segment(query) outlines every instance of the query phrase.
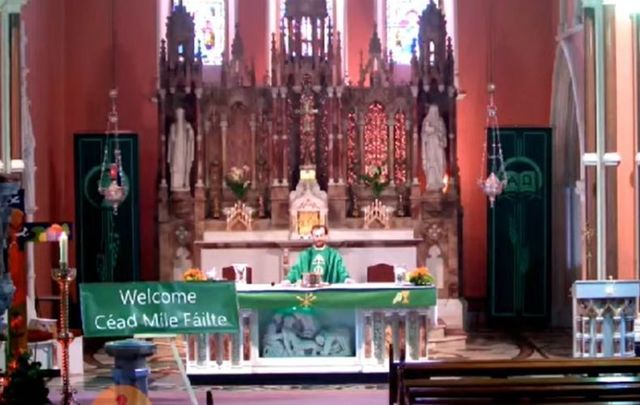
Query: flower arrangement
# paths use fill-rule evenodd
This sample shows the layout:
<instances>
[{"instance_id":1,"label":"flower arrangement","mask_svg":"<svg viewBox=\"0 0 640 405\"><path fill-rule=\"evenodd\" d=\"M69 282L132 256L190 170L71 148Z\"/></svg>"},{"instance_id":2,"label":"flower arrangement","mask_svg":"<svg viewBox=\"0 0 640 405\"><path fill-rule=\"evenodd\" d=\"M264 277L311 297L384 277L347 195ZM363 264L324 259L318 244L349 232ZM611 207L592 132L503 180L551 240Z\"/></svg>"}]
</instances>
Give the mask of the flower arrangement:
<instances>
[{"instance_id":1,"label":"flower arrangement","mask_svg":"<svg viewBox=\"0 0 640 405\"><path fill-rule=\"evenodd\" d=\"M434 283L434 278L433 276L426 267L419 267L407 273L407 281L415 285L424 286Z\"/></svg>"},{"instance_id":2,"label":"flower arrangement","mask_svg":"<svg viewBox=\"0 0 640 405\"><path fill-rule=\"evenodd\" d=\"M371 165L366 168L365 173L359 177L367 186L371 187L374 198L379 198L381 194L386 187L390 183L387 174L386 167L378 165Z\"/></svg>"},{"instance_id":3,"label":"flower arrangement","mask_svg":"<svg viewBox=\"0 0 640 405\"><path fill-rule=\"evenodd\" d=\"M238 200L243 200L246 194L249 189L250 184L249 175L250 169L246 164L240 168L235 166L232 167L225 177L225 183L231 190L234 194Z\"/></svg>"},{"instance_id":4,"label":"flower arrangement","mask_svg":"<svg viewBox=\"0 0 640 405\"><path fill-rule=\"evenodd\" d=\"M186 281L206 281L207 279L206 275L198 268L188 268L183 274L183 280Z\"/></svg>"}]
</instances>

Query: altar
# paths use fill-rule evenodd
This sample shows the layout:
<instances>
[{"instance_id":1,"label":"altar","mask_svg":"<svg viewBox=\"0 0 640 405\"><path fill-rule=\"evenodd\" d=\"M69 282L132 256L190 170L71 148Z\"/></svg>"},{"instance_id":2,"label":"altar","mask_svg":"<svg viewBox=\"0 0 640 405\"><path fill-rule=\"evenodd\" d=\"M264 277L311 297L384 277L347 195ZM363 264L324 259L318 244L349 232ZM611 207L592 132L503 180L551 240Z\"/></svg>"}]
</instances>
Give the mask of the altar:
<instances>
[{"instance_id":1,"label":"altar","mask_svg":"<svg viewBox=\"0 0 640 405\"><path fill-rule=\"evenodd\" d=\"M191 335L187 337L187 375L196 376L235 374L342 373L382 373L388 371L388 347L393 343L394 355L398 357L402 348L410 362L428 359L428 334L434 318L433 312L436 302L436 288L378 283L374 284L343 284L320 288L283 287L260 284L238 284L237 289L241 320L239 334L211 334Z\"/></svg>"}]
</instances>

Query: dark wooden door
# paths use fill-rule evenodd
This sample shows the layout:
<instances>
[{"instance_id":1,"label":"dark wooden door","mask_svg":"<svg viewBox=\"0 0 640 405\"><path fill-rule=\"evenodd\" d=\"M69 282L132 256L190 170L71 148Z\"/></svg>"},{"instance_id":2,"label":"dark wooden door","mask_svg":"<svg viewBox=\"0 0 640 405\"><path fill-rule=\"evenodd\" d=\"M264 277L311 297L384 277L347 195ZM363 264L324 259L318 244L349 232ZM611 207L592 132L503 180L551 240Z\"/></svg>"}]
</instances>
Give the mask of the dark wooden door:
<instances>
[{"instance_id":1,"label":"dark wooden door","mask_svg":"<svg viewBox=\"0 0 640 405\"><path fill-rule=\"evenodd\" d=\"M76 240L76 261L78 269L77 277L79 282L134 281L139 280L140 272L139 200L138 177L138 140L136 134L126 133L118 135L118 141L120 146L125 177L129 185L129 191L126 198L118 209L117 215L113 214L112 208L104 204L102 196L98 191L106 138L104 134L75 134L75 146ZM114 138L109 136L109 157L108 162L112 162Z\"/></svg>"},{"instance_id":2,"label":"dark wooden door","mask_svg":"<svg viewBox=\"0 0 640 405\"><path fill-rule=\"evenodd\" d=\"M550 281L551 177L551 128L501 128L500 133L508 180L507 187L497 199L494 208L488 208L488 282L490 319L494 321L516 322L525 321L522 325L546 324L550 314Z\"/></svg>"}]
</instances>

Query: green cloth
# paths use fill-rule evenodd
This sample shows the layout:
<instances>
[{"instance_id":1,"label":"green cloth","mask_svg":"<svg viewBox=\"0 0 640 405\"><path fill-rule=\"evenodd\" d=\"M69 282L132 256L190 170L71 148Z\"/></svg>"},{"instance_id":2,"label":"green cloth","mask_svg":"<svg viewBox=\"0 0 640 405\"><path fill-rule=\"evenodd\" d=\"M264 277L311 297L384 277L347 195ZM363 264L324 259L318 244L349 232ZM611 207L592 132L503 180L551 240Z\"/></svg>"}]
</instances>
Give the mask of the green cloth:
<instances>
[{"instance_id":1,"label":"green cloth","mask_svg":"<svg viewBox=\"0 0 640 405\"><path fill-rule=\"evenodd\" d=\"M238 291L237 295L240 308L251 310L273 310L282 312L307 310L312 311L320 309L339 310L409 309L426 309L436 305L436 288L432 286L425 287L419 286L397 286L381 288L375 288L375 284L369 284L362 288L351 285L337 286L308 289L291 288L287 290L276 290L270 286L261 291Z\"/></svg>"},{"instance_id":2,"label":"green cloth","mask_svg":"<svg viewBox=\"0 0 640 405\"><path fill-rule=\"evenodd\" d=\"M300 253L295 264L291 268L286 278L292 283L294 283L301 279L304 273L315 272L322 273L322 277L323 281L332 284L345 282L349 275L345 267L342 257L337 250L325 245L321 250L314 247L307 248Z\"/></svg>"}]
</instances>

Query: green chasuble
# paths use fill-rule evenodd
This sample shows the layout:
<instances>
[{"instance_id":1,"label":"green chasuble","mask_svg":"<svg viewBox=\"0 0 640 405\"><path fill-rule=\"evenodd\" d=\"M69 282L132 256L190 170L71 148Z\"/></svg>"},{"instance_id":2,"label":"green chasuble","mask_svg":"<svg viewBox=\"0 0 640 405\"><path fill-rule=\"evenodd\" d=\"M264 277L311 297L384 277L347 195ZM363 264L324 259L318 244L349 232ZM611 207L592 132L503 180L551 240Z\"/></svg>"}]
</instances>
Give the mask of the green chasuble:
<instances>
[{"instance_id":1,"label":"green chasuble","mask_svg":"<svg viewBox=\"0 0 640 405\"><path fill-rule=\"evenodd\" d=\"M349 276L344 264L342 257L336 250L326 245L324 248L318 249L314 247L307 248L300 253L295 264L291 268L288 274L287 278L292 284L303 278L302 274L310 272L323 273L323 281L333 284L338 283L343 283Z\"/></svg>"}]
</instances>

